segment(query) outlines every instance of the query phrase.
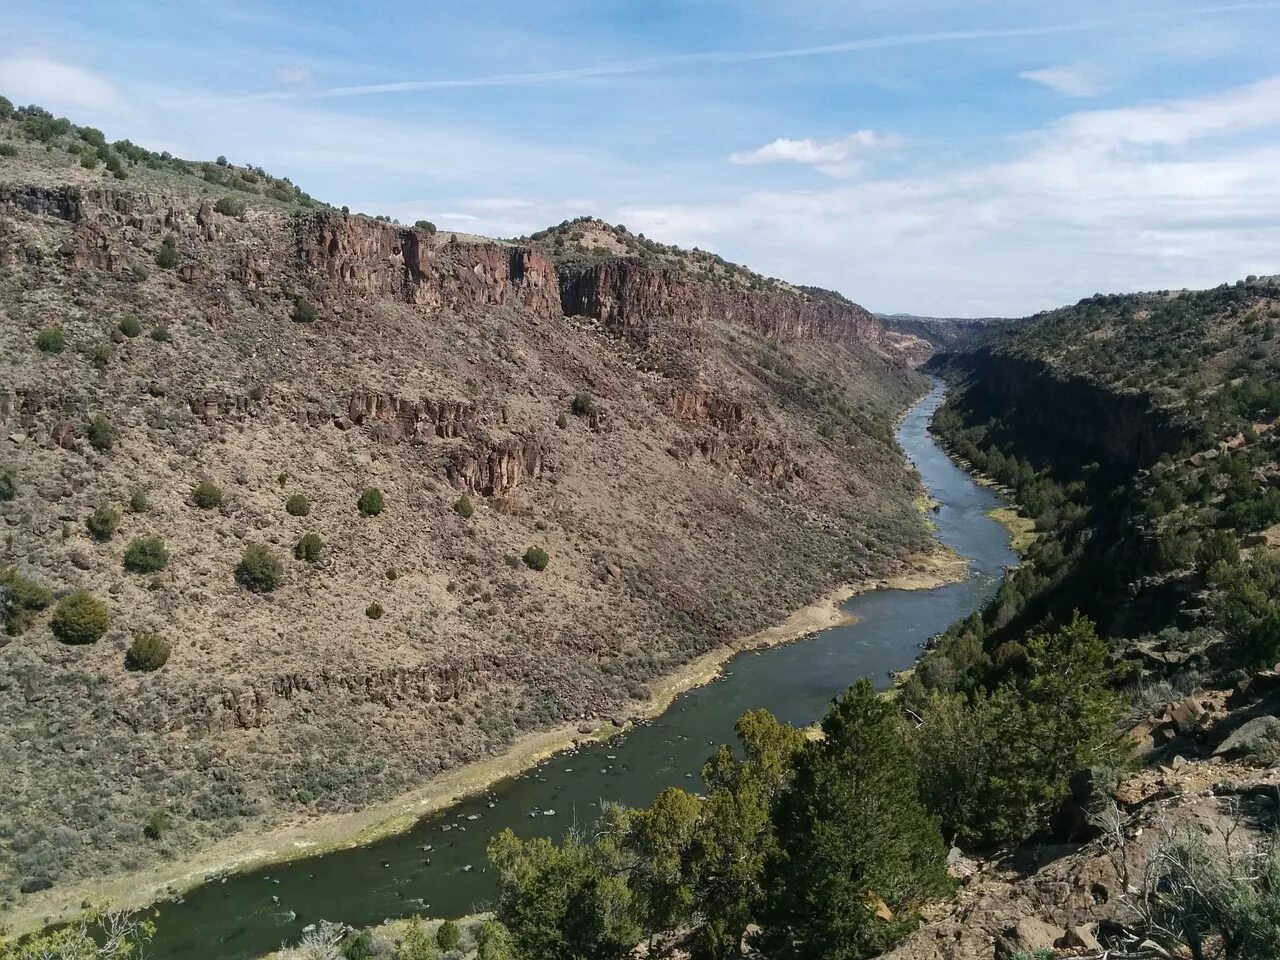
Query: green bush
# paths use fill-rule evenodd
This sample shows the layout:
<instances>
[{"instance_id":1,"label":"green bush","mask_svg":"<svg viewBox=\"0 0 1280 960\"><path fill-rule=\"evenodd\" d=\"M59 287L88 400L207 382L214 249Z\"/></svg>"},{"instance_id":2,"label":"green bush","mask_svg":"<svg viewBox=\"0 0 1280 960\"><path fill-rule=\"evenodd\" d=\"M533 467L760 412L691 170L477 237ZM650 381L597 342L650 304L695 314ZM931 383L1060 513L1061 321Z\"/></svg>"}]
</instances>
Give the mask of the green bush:
<instances>
[{"instance_id":1,"label":"green bush","mask_svg":"<svg viewBox=\"0 0 1280 960\"><path fill-rule=\"evenodd\" d=\"M5 142L0 144L0 156L7 157L12 157L16 156L18 152L17 148L13 143Z\"/></svg>"},{"instance_id":2,"label":"green bush","mask_svg":"<svg viewBox=\"0 0 1280 960\"><path fill-rule=\"evenodd\" d=\"M118 325L119 331L125 336L129 338L137 337L142 331L141 323L135 315L129 314L122 318Z\"/></svg>"},{"instance_id":3,"label":"green bush","mask_svg":"<svg viewBox=\"0 0 1280 960\"><path fill-rule=\"evenodd\" d=\"M86 169L93 169L97 167L99 160L95 151L87 150L81 154L80 161L80 166Z\"/></svg>"},{"instance_id":4,"label":"green bush","mask_svg":"<svg viewBox=\"0 0 1280 960\"><path fill-rule=\"evenodd\" d=\"M522 559L526 566L536 571L540 571L545 570L549 562L549 554L543 548L535 546L530 546L526 551Z\"/></svg>"},{"instance_id":5,"label":"green bush","mask_svg":"<svg viewBox=\"0 0 1280 960\"><path fill-rule=\"evenodd\" d=\"M154 671L164 666L169 659L171 652L171 643L161 635L153 632L136 633L126 655L126 664L129 669L137 671Z\"/></svg>"},{"instance_id":6,"label":"green bush","mask_svg":"<svg viewBox=\"0 0 1280 960\"><path fill-rule=\"evenodd\" d=\"M559 429L566 429L568 426L568 418L564 413L560 413L557 418L556 424Z\"/></svg>"},{"instance_id":7,"label":"green bush","mask_svg":"<svg viewBox=\"0 0 1280 960\"><path fill-rule=\"evenodd\" d=\"M471 518L474 513L474 506L469 496L465 492L454 504L453 509L457 514L465 519Z\"/></svg>"},{"instance_id":8,"label":"green bush","mask_svg":"<svg viewBox=\"0 0 1280 960\"><path fill-rule=\"evenodd\" d=\"M121 515L119 511L105 504L99 504L85 523L92 537L100 541L109 541L119 528L121 521Z\"/></svg>"},{"instance_id":9,"label":"green bush","mask_svg":"<svg viewBox=\"0 0 1280 960\"><path fill-rule=\"evenodd\" d=\"M1274 960L1280 939L1280 839L1274 833L1256 843L1235 844L1228 832L1226 845L1211 845L1188 829L1183 835L1172 837L1155 852L1162 867L1158 875L1152 871L1140 901L1151 906L1147 909L1149 929L1168 947L1178 946L1177 956L1210 956L1203 948L1208 940L1218 939L1221 952L1212 954L1234 960Z\"/></svg>"},{"instance_id":10,"label":"green bush","mask_svg":"<svg viewBox=\"0 0 1280 960\"><path fill-rule=\"evenodd\" d=\"M424 231L430 235L434 235L437 231L437 227L432 221L421 219L415 222L416 228Z\"/></svg>"},{"instance_id":11,"label":"green bush","mask_svg":"<svg viewBox=\"0 0 1280 960\"><path fill-rule=\"evenodd\" d=\"M52 593L37 582L22 576L13 566L0 571L0 617L3 621L6 633L17 636L30 626L38 612L47 608L53 601Z\"/></svg>"},{"instance_id":12,"label":"green bush","mask_svg":"<svg viewBox=\"0 0 1280 960\"><path fill-rule=\"evenodd\" d=\"M395 955L395 960L439 960L439 953L436 945L429 940L426 930L426 926L421 917L415 916L410 919L408 929L398 945Z\"/></svg>"},{"instance_id":13,"label":"green bush","mask_svg":"<svg viewBox=\"0 0 1280 960\"><path fill-rule=\"evenodd\" d=\"M166 237L162 242L161 246L155 257L155 261L156 265L163 269L172 269L177 266L179 255L176 246L176 241L171 237Z\"/></svg>"},{"instance_id":14,"label":"green bush","mask_svg":"<svg viewBox=\"0 0 1280 960\"><path fill-rule=\"evenodd\" d=\"M596 408L594 399L590 393L584 392L577 392L573 398L571 405L572 412L577 416L588 416L594 412Z\"/></svg>"},{"instance_id":15,"label":"green bush","mask_svg":"<svg viewBox=\"0 0 1280 960\"><path fill-rule=\"evenodd\" d=\"M220 197L214 205L215 212L227 216L239 218L244 215L246 207L244 201L235 198L227 197Z\"/></svg>"},{"instance_id":16,"label":"green bush","mask_svg":"<svg viewBox=\"0 0 1280 960\"><path fill-rule=\"evenodd\" d=\"M126 570L137 573L153 573L164 569L168 562L169 556L164 540L156 535L151 537L136 538L129 543L123 558L123 563Z\"/></svg>"},{"instance_id":17,"label":"green bush","mask_svg":"<svg viewBox=\"0 0 1280 960\"><path fill-rule=\"evenodd\" d=\"M478 937L478 951L476 955L476 960L514 960L515 955L510 933L504 925L495 920L485 921L481 926Z\"/></svg>"},{"instance_id":18,"label":"green bush","mask_svg":"<svg viewBox=\"0 0 1280 960\"><path fill-rule=\"evenodd\" d=\"M305 495L299 493L289 497L286 503L286 511L289 515L297 517L304 517L310 514L310 505L308 500Z\"/></svg>"},{"instance_id":19,"label":"green bush","mask_svg":"<svg viewBox=\"0 0 1280 960\"><path fill-rule=\"evenodd\" d=\"M153 341L165 343L172 340L171 334L167 326L163 325L158 325L152 329L150 336Z\"/></svg>"},{"instance_id":20,"label":"green bush","mask_svg":"<svg viewBox=\"0 0 1280 960\"><path fill-rule=\"evenodd\" d=\"M317 534L313 532L306 534L297 541L294 550L294 554L297 559L312 563L317 563L322 559L325 548L325 544L322 538Z\"/></svg>"},{"instance_id":21,"label":"green bush","mask_svg":"<svg viewBox=\"0 0 1280 960\"><path fill-rule=\"evenodd\" d=\"M114 355L114 351L110 344L103 343L94 347L90 355L91 363L100 370L104 369L108 366Z\"/></svg>"},{"instance_id":22,"label":"green bush","mask_svg":"<svg viewBox=\"0 0 1280 960\"><path fill-rule=\"evenodd\" d=\"M372 960L375 954L376 945L371 931L363 930L357 934L353 932L343 943L341 947L343 957L347 960Z\"/></svg>"},{"instance_id":23,"label":"green bush","mask_svg":"<svg viewBox=\"0 0 1280 960\"><path fill-rule=\"evenodd\" d=\"M94 416L88 425L87 437L89 443L95 450L106 451L112 449L114 442L114 432L110 423L104 415L100 413Z\"/></svg>"},{"instance_id":24,"label":"green bush","mask_svg":"<svg viewBox=\"0 0 1280 960\"><path fill-rule=\"evenodd\" d=\"M135 513L140 513L147 512L150 506L148 496L144 490L139 489L132 492L130 499L130 510Z\"/></svg>"},{"instance_id":25,"label":"green bush","mask_svg":"<svg viewBox=\"0 0 1280 960\"><path fill-rule=\"evenodd\" d=\"M437 928L436 935L437 943L441 950L448 952L458 949L461 942L461 933L457 924L451 920L446 920Z\"/></svg>"},{"instance_id":26,"label":"green bush","mask_svg":"<svg viewBox=\"0 0 1280 960\"><path fill-rule=\"evenodd\" d=\"M65 333L61 328L55 327L41 329L37 335L35 343L40 351L47 354L60 354L66 349L66 338Z\"/></svg>"},{"instance_id":27,"label":"green bush","mask_svg":"<svg viewBox=\"0 0 1280 960\"><path fill-rule=\"evenodd\" d=\"M193 504L203 509L212 509L221 505L223 501L223 493L221 489L210 481L203 481L192 489L191 498Z\"/></svg>"},{"instance_id":28,"label":"green bush","mask_svg":"<svg viewBox=\"0 0 1280 960\"><path fill-rule=\"evenodd\" d=\"M151 840L161 840L167 830L168 818L166 811L157 809L152 811L148 816L144 828L144 835Z\"/></svg>"},{"instance_id":29,"label":"green bush","mask_svg":"<svg viewBox=\"0 0 1280 960\"><path fill-rule=\"evenodd\" d=\"M375 516L381 513L385 506L383 494L378 488L369 487L362 492L357 505L361 514L367 517Z\"/></svg>"},{"instance_id":30,"label":"green bush","mask_svg":"<svg viewBox=\"0 0 1280 960\"><path fill-rule=\"evenodd\" d=\"M77 590L66 597L57 605L50 624L54 636L64 643L77 645L94 643L105 634L110 620L109 612L104 603L85 590Z\"/></svg>"},{"instance_id":31,"label":"green bush","mask_svg":"<svg viewBox=\"0 0 1280 960\"><path fill-rule=\"evenodd\" d=\"M265 593L276 589L282 581L284 572L283 565L278 556L267 546L259 544L251 544L245 548L241 560L236 569L236 578L239 583L254 592Z\"/></svg>"},{"instance_id":32,"label":"green bush","mask_svg":"<svg viewBox=\"0 0 1280 960\"><path fill-rule=\"evenodd\" d=\"M294 307L291 316L295 322L306 323L314 322L317 318L318 312L316 305L307 298L300 297L295 300Z\"/></svg>"},{"instance_id":33,"label":"green bush","mask_svg":"<svg viewBox=\"0 0 1280 960\"><path fill-rule=\"evenodd\" d=\"M366 611L366 615L369 619L376 620L381 619L384 613L384 609L380 603L374 601L367 606Z\"/></svg>"},{"instance_id":34,"label":"green bush","mask_svg":"<svg viewBox=\"0 0 1280 960\"><path fill-rule=\"evenodd\" d=\"M6 502L11 501L16 498L18 488L17 483L12 473L8 471L0 471L0 502Z\"/></svg>"}]
</instances>

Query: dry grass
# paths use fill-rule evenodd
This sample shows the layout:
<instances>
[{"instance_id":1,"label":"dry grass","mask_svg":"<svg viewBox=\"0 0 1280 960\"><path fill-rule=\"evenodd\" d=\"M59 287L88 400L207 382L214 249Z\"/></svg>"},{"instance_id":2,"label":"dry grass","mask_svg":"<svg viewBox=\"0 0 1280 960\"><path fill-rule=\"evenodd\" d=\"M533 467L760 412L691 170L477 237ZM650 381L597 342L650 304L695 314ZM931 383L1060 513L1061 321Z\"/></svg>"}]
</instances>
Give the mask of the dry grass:
<instances>
[{"instance_id":1,"label":"dry grass","mask_svg":"<svg viewBox=\"0 0 1280 960\"><path fill-rule=\"evenodd\" d=\"M1035 520L1025 516L1013 507L997 507L986 514L1006 529L1010 535L1010 547L1021 556L1036 542L1038 535L1035 529Z\"/></svg>"}]
</instances>

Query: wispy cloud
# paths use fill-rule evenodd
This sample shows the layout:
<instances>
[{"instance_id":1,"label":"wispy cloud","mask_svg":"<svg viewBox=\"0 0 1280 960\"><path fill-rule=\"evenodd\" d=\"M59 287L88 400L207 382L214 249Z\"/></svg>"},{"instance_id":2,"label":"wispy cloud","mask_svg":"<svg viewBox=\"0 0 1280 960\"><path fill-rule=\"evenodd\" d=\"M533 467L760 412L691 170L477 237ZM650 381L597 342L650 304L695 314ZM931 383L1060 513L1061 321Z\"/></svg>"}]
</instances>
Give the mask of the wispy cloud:
<instances>
[{"instance_id":1,"label":"wispy cloud","mask_svg":"<svg viewBox=\"0 0 1280 960\"><path fill-rule=\"evenodd\" d=\"M310 68L303 66L287 66L276 69L275 77L278 82L286 84L298 84L309 83L312 79L312 72Z\"/></svg>"},{"instance_id":2,"label":"wispy cloud","mask_svg":"<svg viewBox=\"0 0 1280 960\"><path fill-rule=\"evenodd\" d=\"M837 177L853 176L861 169L866 154L874 149L901 146L902 140L898 136L881 134L865 128L841 139L826 141L780 138L755 150L730 154L729 161L735 164L750 165L781 163L791 163L811 166L829 175Z\"/></svg>"},{"instance_id":3,"label":"wispy cloud","mask_svg":"<svg viewBox=\"0 0 1280 960\"><path fill-rule=\"evenodd\" d=\"M613 61L589 66L543 71L500 73L472 77L415 79L369 84L335 86L305 90L284 89L247 93L204 95L169 101L167 105L178 106L294 99L325 99L458 89L556 83L658 71L683 66L748 63L835 55L898 48L1049 36L1110 30L1127 25L1177 20L1208 15L1280 9L1280 0L1259 0L1247 2L1120 16L1114 18L1012 27L903 33L853 39L827 44L761 50L709 51Z\"/></svg>"},{"instance_id":4,"label":"wispy cloud","mask_svg":"<svg viewBox=\"0 0 1280 960\"><path fill-rule=\"evenodd\" d=\"M100 75L77 65L38 57L13 57L0 60L0 87L10 98L22 103L32 102L58 110L88 110L117 115L128 115L135 111L119 87Z\"/></svg>"},{"instance_id":5,"label":"wispy cloud","mask_svg":"<svg viewBox=\"0 0 1280 960\"><path fill-rule=\"evenodd\" d=\"M1020 73L1020 78L1037 83L1066 96L1080 98L1097 96L1107 89L1096 68L1086 64L1051 67Z\"/></svg>"},{"instance_id":6,"label":"wispy cloud","mask_svg":"<svg viewBox=\"0 0 1280 960\"><path fill-rule=\"evenodd\" d=\"M1274 76L1221 93L1135 107L1083 112L1070 115L1056 125L1057 134L1079 145L1098 145L1109 147L1125 144L1142 145L1179 145L1210 136L1219 136L1267 128L1280 124L1280 76Z\"/></svg>"}]
</instances>

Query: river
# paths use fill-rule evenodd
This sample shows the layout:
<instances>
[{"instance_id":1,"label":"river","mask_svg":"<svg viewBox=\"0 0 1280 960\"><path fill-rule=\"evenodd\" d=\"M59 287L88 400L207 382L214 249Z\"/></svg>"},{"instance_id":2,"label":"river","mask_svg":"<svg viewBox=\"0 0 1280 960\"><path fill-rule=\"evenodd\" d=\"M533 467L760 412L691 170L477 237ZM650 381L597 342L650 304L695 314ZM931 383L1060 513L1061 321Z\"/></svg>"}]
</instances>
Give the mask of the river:
<instances>
[{"instance_id":1,"label":"river","mask_svg":"<svg viewBox=\"0 0 1280 960\"><path fill-rule=\"evenodd\" d=\"M407 832L367 845L213 881L188 893L184 900L160 905L152 955L163 960L248 960L297 939L305 926L324 919L362 926L405 915L458 916L482 909L494 892L484 853L489 836L509 825L521 836L562 835L572 824L592 821L602 799L644 806L665 786L700 789L698 772L717 744L732 741L734 720L747 710L764 706L785 722L807 726L823 714L831 701L859 676L870 675L879 687L888 683L888 672L909 667L928 638L982 606L994 594L1004 568L1016 561L1005 530L986 514L1002 502L953 463L927 433L930 416L942 400L943 388L939 384L901 421L896 436L940 509L933 515L940 540L970 561L970 579L928 591L884 590L858 595L843 605L858 621L792 644L740 655L728 663L721 679L680 696L662 716L606 742L557 756L488 792L423 820Z\"/></svg>"}]
</instances>

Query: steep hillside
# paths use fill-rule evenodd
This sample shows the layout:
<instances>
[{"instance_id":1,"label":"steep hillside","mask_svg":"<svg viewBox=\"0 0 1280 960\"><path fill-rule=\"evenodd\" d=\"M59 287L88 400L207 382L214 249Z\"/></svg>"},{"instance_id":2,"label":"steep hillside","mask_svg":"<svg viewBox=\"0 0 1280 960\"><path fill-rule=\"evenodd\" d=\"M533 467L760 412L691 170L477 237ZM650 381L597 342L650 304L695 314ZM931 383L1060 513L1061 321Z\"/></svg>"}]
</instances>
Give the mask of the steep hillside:
<instances>
[{"instance_id":1,"label":"steep hillside","mask_svg":"<svg viewBox=\"0 0 1280 960\"><path fill-rule=\"evenodd\" d=\"M1280 412L1280 352L1273 337L1280 314L1280 289L1273 280L1252 279L1211 291L1096 298L966 342L964 350L936 358L935 366L953 378L959 388L936 423L959 453L1017 489L1046 537L1039 549L1047 552L1023 574L1014 600L998 618L1013 625L1081 603L1106 626L1123 634L1224 626L1220 602L1228 570L1210 571L1224 549L1238 566L1238 544L1248 547L1271 536L1264 532L1280 521L1280 473L1273 427Z\"/></svg>"},{"instance_id":2,"label":"steep hillside","mask_svg":"<svg viewBox=\"0 0 1280 960\"><path fill-rule=\"evenodd\" d=\"M1039 537L987 608L946 630L897 694L933 746L921 784L941 783L943 828L953 825L960 844L989 858L976 865L953 853L953 872L964 884L958 900L927 911L928 923L888 956L905 960L985 960L991 956L1273 957L1280 946L1276 876L1277 662L1280 658L1280 356L1275 341L1280 295L1276 280L1252 278L1207 291L1099 297L966 338L931 363L954 387L933 426L956 454L1007 488L1035 523ZM1044 736L1019 740L1003 730L1001 698L1008 690L1034 691L1045 631L1076 620L1077 611L1096 622L1109 652L1106 682L1124 698L1113 751L1077 757L1041 803L1039 815L1015 828L989 815L1006 784L1025 794L1046 774L1032 764L1011 777L1005 768L1043 747ZM1058 736L1072 701L1058 697L1053 708ZM946 760L963 743L963 760Z\"/></svg>"},{"instance_id":3,"label":"steep hillside","mask_svg":"<svg viewBox=\"0 0 1280 960\"><path fill-rule=\"evenodd\" d=\"M467 238L336 211L258 169L175 161L29 111L0 120L0 508L7 526L0 557L8 632L0 646L0 765L0 897L13 898L24 879L59 882L166 859L241 830L384 798L438 772L499 750L519 732L586 717L625 717L652 679L735 636L743 636L842 582L889 574L930 543L914 478L891 437L891 420L923 387L864 309L729 270L725 281L677 267L704 257L665 250L658 265L613 248L582 262L560 257L543 239L527 244Z\"/></svg>"}]
</instances>

